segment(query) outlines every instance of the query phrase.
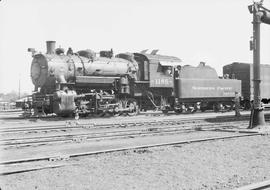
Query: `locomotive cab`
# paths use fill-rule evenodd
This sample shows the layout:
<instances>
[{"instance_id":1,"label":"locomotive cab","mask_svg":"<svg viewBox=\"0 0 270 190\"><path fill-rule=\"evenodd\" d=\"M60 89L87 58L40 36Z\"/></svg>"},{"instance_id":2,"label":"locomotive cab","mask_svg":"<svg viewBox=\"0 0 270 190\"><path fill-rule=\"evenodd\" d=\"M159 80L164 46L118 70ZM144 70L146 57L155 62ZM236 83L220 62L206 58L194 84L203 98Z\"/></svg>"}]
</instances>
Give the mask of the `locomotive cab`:
<instances>
[{"instance_id":1,"label":"locomotive cab","mask_svg":"<svg viewBox=\"0 0 270 190\"><path fill-rule=\"evenodd\" d=\"M163 73L167 76L172 76L173 74L173 70L172 66L160 66L163 68L161 69Z\"/></svg>"}]
</instances>

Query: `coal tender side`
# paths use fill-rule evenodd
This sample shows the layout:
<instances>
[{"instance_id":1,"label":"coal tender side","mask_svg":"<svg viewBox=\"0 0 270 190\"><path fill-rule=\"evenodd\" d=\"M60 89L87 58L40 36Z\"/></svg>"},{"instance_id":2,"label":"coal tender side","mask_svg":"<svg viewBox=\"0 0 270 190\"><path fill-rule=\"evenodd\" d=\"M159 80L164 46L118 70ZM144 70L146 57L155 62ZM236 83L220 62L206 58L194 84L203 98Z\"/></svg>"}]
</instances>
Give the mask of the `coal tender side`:
<instances>
[{"instance_id":1,"label":"coal tender side","mask_svg":"<svg viewBox=\"0 0 270 190\"><path fill-rule=\"evenodd\" d=\"M177 101L179 113L185 110L199 110L204 111L208 109L212 109L215 111L219 111L227 108L231 109L233 106L233 100L235 96L235 92L241 93L241 80L230 79L225 77L219 78L215 69L209 66L205 65L205 63L201 63L196 67L186 65L178 68L175 75L175 96Z\"/></svg>"}]
</instances>

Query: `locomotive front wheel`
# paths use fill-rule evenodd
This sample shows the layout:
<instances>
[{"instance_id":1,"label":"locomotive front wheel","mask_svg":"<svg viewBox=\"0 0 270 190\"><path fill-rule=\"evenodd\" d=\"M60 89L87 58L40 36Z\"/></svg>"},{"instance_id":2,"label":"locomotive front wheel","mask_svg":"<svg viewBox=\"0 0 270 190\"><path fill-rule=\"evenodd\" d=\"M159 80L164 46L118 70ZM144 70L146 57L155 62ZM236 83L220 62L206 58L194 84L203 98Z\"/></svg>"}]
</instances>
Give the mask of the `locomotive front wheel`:
<instances>
[{"instance_id":1,"label":"locomotive front wheel","mask_svg":"<svg viewBox=\"0 0 270 190\"><path fill-rule=\"evenodd\" d=\"M95 117L101 117L105 116L106 113L100 110L99 110L92 115Z\"/></svg>"},{"instance_id":2,"label":"locomotive front wheel","mask_svg":"<svg viewBox=\"0 0 270 190\"><path fill-rule=\"evenodd\" d=\"M201 112L204 112L208 109L206 107L202 107L200 108Z\"/></svg>"},{"instance_id":3,"label":"locomotive front wheel","mask_svg":"<svg viewBox=\"0 0 270 190\"><path fill-rule=\"evenodd\" d=\"M139 109L136 101L129 100L127 103L127 106L129 109L128 115L131 116L137 115L139 111Z\"/></svg>"},{"instance_id":4,"label":"locomotive front wheel","mask_svg":"<svg viewBox=\"0 0 270 190\"><path fill-rule=\"evenodd\" d=\"M173 111L177 114L179 114L183 112L183 110L181 109L176 109Z\"/></svg>"},{"instance_id":5,"label":"locomotive front wheel","mask_svg":"<svg viewBox=\"0 0 270 190\"><path fill-rule=\"evenodd\" d=\"M162 110L163 115L164 114L168 114L168 111L170 110L164 109L166 110Z\"/></svg>"},{"instance_id":6,"label":"locomotive front wheel","mask_svg":"<svg viewBox=\"0 0 270 190\"><path fill-rule=\"evenodd\" d=\"M114 111L113 116L117 117L123 114L122 112L115 112Z\"/></svg>"}]
</instances>

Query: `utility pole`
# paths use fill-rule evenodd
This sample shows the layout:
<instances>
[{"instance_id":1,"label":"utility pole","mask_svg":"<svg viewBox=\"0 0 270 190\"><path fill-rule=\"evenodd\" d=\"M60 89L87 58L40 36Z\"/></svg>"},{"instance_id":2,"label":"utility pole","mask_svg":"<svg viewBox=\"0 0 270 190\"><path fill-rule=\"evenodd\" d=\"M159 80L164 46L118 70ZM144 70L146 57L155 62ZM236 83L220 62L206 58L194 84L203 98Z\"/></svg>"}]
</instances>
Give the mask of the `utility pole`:
<instances>
[{"instance_id":1,"label":"utility pole","mask_svg":"<svg viewBox=\"0 0 270 190\"><path fill-rule=\"evenodd\" d=\"M19 73L19 90L18 95L19 93L19 100L20 98L21 94L20 96L21 92L21 83L20 79L21 75Z\"/></svg>"},{"instance_id":2,"label":"utility pole","mask_svg":"<svg viewBox=\"0 0 270 190\"><path fill-rule=\"evenodd\" d=\"M268 10L262 6L262 1L260 2L254 2L253 5L248 6L249 10L253 15L253 38L252 47L251 45L253 52L253 80L254 94L253 92L254 97L253 104L251 112L250 120L250 124L248 128L253 128L263 126L265 125L265 119L263 109L263 107L261 103L261 92L260 85L261 81L260 76L260 26L261 22L268 24L270 24L270 17L269 10Z\"/></svg>"}]
</instances>

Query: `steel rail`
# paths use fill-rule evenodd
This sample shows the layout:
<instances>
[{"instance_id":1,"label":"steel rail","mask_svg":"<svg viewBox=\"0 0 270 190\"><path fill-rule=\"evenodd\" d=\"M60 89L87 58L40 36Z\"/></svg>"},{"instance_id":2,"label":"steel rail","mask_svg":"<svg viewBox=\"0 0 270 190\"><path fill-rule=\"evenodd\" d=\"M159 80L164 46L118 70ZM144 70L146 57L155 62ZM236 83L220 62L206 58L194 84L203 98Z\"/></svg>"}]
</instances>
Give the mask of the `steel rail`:
<instances>
[{"instance_id":1,"label":"steel rail","mask_svg":"<svg viewBox=\"0 0 270 190\"><path fill-rule=\"evenodd\" d=\"M48 169L60 168L61 167L67 166L67 164L57 164L49 166L34 167L26 169L16 170L9 171L0 173L0 175L4 176L7 175L16 174L28 172L41 170Z\"/></svg>"},{"instance_id":2,"label":"steel rail","mask_svg":"<svg viewBox=\"0 0 270 190\"><path fill-rule=\"evenodd\" d=\"M260 182L252 184L235 189L237 190L256 190L269 189L270 187L270 180L268 180L266 181Z\"/></svg>"}]
</instances>

